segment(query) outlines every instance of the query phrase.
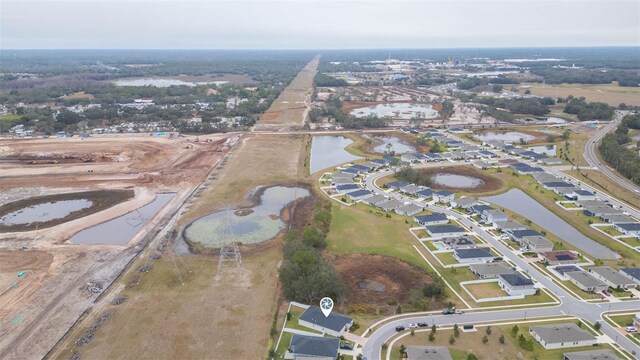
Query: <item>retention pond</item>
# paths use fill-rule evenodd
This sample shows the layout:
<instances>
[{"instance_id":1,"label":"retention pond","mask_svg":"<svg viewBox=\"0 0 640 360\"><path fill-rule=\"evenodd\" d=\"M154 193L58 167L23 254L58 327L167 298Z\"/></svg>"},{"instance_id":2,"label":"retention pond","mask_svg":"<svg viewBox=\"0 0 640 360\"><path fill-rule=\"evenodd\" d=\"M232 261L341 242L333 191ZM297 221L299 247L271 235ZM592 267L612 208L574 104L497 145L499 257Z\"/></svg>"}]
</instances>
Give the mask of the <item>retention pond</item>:
<instances>
[{"instance_id":1,"label":"retention pond","mask_svg":"<svg viewBox=\"0 0 640 360\"><path fill-rule=\"evenodd\" d=\"M343 136L314 136L312 140L311 156L310 161L310 173L312 174L320 170L355 160L362 159L360 157L353 155L345 150L345 147L354 142L353 141Z\"/></svg>"}]
</instances>

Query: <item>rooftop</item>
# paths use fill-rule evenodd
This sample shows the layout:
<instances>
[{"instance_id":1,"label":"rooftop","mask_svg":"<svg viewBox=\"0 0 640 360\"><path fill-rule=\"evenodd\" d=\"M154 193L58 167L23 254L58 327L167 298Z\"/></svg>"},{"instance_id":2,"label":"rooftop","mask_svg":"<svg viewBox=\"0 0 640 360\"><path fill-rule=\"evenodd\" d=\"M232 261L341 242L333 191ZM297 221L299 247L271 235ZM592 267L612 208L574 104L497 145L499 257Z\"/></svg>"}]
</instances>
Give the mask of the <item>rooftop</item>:
<instances>
[{"instance_id":1,"label":"rooftop","mask_svg":"<svg viewBox=\"0 0 640 360\"><path fill-rule=\"evenodd\" d=\"M566 276L571 278L577 282L588 288L591 287L596 287L605 286L606 284L592 275L585 271L575 271L566 273Z\"/></svg>"},{"instance_id":2,"label":"rooftop","mask_svg":"<svg viewBox=\"0 0 640 360\"><path fill-rule=\"evenodd\" d=\"M640 223L634 223L636 222L632 223L620 223L615 226L617 226L622 229L626 231L640 231Z\"/></svg>"},{"instance_id":3,"label":"rooftop","mask_svg":"<svg viewBox=\"0 0 640 360\"><path fill-rule=\"evenodd\" d=\"M428 232L433 234L452 233L462 233L466 232L464 228L458 226L452 225L432 225L430 226L426 226L426 228Z\"/></svg>"},{"instance_id":4,"label":"rooftop","mask_svg":"<svg viewBox=\"0 0 640 360\"><path fill-rule=\"evenodd\" d=\"M504 282L512 286L532 286L534 285L533 281L529 278L521 274L516 272L517 273L511 273L499 274L498 277Z\"/></svg>"},{"instance_id":5,"label":"rooftop","mask_svg":"<svg viewBox=\"0 0 640 360\"><path fill-rule=\"evenodd\" d=\"M354 197L360 197L372 194L371 191L362 189L356 191L347 193L347 196Z\"/></svg>"},{"instance_id":6,"label":"rooftop","mask_svg":"<svg viewBox=\"0 0 640 360\"><path fill-rule=\"evenodd\" d=\"M595 340L595 337L587 331L580 328L574 323L564 323L560 324L542 325L535 326L531 326L530 330L534 332L546 343L567 343L592 340Z\"/></svg>"},{"instance_id":7,"label":"rooftop","mask_svg":"<svg viewBox=\"0 0 640 360\"><path fill-rule=\"evenodd\" d=\"M621 271L631 277L637 280L638 281L640 281L640 268L622 268Z\"/></svg>"},{"instance_id":8,"label":"rooftop","mask_svg":"<svg viewBox=\"0 0 640 360\"><path fill-rule=\"evenodd\" d=\"M328 338L320 336L310 336L294 334L292 337L289 349L293 354L311 356L324 357L337 358L340 341L338 338Z\"/></svg>"},{"instance_id":9,"label":"rooftop","mask_svg":"<svg viewBox=\"0 0 640 360\"><path fill-rule=\"evenodd\" d=\"M494 275L515 273L516 271L503 262L498 262L494 263L486 263L474 264L469 267L475 273L481 276L489 276Z\"/></svg>"},{"instance_id":10,"label":"rooftop","mask_svg":"<svg viewBox=\"0 0 640 360\"><path fill-rule=\"evenodd\" d=\"M473 248L469 249L457 249L454 251L457 257L462 259L463 258L489 258L489 257L493 258L494 256L489 249L485 248Z\"/></svg>"},{"instance_id":11,"label":"rooftop","mask_svg":"<svg viewBox=\"0 0 640 360\"><path fill-rule=\"evenodd\" d=\"M425 222L440 221L447 220L447 218L446 214L437 212L432 214L416 216L415 219L419 222Z\"/></svg>"},{"instance_id":12,"label":"rooftop","mask_svg":"<svg viewBox=\"0 0 640 360\"><path fill-rule=\"evenodd\" d=\"M542 234L537 231L530 229L527 229L523 230L513 230L509 232L516 238L522 238L528 236L541 236Z\"/></svg>"},{"instance_id":13,"label":"rooftop","mask_svg":"<svg viewBox=\"0 0 640 360\"><path fill-rule=\"evenodd\" d=\"M577 257L573 252L565 250L558 250L560 251L555 251L543 252L542 255L548 259L552 261L560 261L575 260L578 258Z\"/></svg>"},{"instance_id":14,"label":"rooftop","mask_svg":"<svg viewBox=\"0 0 640 360\"><path fill-rule=\"evenodd\" d=\"M612 350L608 349L602 349L600 350L591 350L575 352L563 353L564 360L619 360L619 358Z\"/></svg>"},{"instance_id":15,"label":"rooftop","mask_svg":"<svg viewBox=\"0 0 640 360\"><path fill-rule=\"evenodd\" d=\"M588 269L588 271L599 275L612 283L621 285L626 284L631 284L634 282L623 275L619 272L612 268L607 266L601 266L599 267L593 267Z\"/></svg>"},{"instance_id":16,"label":"rooftop","mask_svg":"<svg viewBox=\"0 0 640 360\"><path fill-rule=\"evenodd\" d=\"M331 312L329 316L324 315L319 307L311 306L299 317L299 321L306 321L317 325L334 331L339 332L344 329L345 326L353 321L350 317L335 312Z\"/></svg>"}]
</instances>

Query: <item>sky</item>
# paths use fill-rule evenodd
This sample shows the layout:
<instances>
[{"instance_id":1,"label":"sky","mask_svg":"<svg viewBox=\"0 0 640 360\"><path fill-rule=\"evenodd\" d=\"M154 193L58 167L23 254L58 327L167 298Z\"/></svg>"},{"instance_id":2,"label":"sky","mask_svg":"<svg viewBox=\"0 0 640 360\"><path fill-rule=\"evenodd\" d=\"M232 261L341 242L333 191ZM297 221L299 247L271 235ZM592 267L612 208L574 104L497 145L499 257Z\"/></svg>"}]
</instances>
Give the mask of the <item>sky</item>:
<instances>
[{"instance_id":1,"label":"sky","mask_svg":"<svg viewBox=\"0 0 640 360\"><path fill-rule=\"evenodd\" d=\"M640 46L640 1L592 0L522 0L500 1L481 0L469 1L370 1L366 0L338 1L272 1L266 0L240 1L92 0L0 0L0 50L5 49L351 49L376 48L531 47L590 46Z\"/></svg>"}]
</instances>

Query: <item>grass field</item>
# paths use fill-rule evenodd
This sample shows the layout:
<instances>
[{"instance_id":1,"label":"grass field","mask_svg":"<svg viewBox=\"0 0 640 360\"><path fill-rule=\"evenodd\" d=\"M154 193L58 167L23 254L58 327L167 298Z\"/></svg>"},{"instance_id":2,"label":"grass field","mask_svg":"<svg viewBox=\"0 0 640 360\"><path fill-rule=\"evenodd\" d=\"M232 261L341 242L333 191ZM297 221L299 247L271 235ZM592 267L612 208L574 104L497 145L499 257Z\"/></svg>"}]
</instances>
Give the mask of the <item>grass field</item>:
<instances>
[{"instance_id":1,"label":"grass field","mask_svg":"<svg viewBox=\"0 0 640 360\"><path fill-rule=\"evenodd\" d=\"M640 105L640 88L636 87L619 87L617 83L607 84L560 84L554 85L539 83L523 83L515 86L522 94L527 89L531 90L531 95L545 96L549 96L554 98L572 95L577 98L584 96L588 102L603 102L613 106L617 106L621 103L625 103L629 105Z\"/></svg>"},{"instance_id":2,"label":"grass field","mask_svg":"<svg viewBox=\"0 0 640 360\"><path fill-rule=\"evenodd\" d=\"M480 299L494 297L505 296L509 295L505 291L501 289L497 282L486 282L488 283L466 284L465 287L476 299Z\"/></svg>"},{"instance_id":3,"label":"grass field","mask_svg":"<svg viewBox=\"0 0 640 360\"><path fill-rule=\"evenodd\" d=\"M587 184L601 191L604 191L619 199L640 209L640 194L635 193L625 188L605 175L598 171L581 169L579 172L575 170L565 171L566 173Z\"/></svg>"},{"instance_id":4,"label":"grass field","mask_svg":"<svg viewBox=\"0 0 640 360\"><path fill-rule=\"evenodd\" d=\"M16 121L21 119L21 116L19 115L0 115L0 121Z\"/></svg>"}]
</instances>

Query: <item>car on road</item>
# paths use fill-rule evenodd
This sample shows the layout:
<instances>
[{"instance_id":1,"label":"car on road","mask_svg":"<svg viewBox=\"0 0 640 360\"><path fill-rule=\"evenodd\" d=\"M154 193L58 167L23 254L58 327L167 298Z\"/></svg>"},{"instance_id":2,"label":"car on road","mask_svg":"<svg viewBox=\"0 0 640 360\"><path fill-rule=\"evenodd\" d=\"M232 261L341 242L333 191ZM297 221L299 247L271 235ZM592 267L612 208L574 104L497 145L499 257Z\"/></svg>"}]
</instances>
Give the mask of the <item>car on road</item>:
<instances>
[{"instance_id":1,"label":"car on road","mask_svg":"<svg viewBox=\"0 0 640 360\"><path fill-rule=\"evenodd\" d=\"M426 327L429 325L425 322L419 322L417 323L418 327Z\"/></svg>"},{"instance_id":2,"label":"car on road","mask_svg":"<svg viewBox=\"0 0 640 360\"><path fill-rule=\"evenodd\" d=\"M625 326L625 331L629 333L634 333L638 331L636 327L632 326L627 326L626 328Z\"/></svg>"},{"instance_id":3,"label":"car on road","mask_svg":"<svg viewBox=\"0 0 640 360\"><path fill-rule=\"evenodd\" d=\"M353 345L349 343L341 343L340 345L340 349L349 350L353 350Z\"/></svg>"},{"instance_id":4,"label":"car on road","mask_svg":"<svg viewBox=\"0 0 640 360\"><path fill-rule=\"evenodd\" d=\"M406 326L410 329L413 329L418 327L418 325L414 323L410 323Z\"/></svg>"},{"instance_id":5,"label":"car on road","mask_svg":"<svg viewBox=\"0 0 640 360\"><path fill-rule=\"evenodd\" d=\"M396 326L395 330L398 332L401 332L405 330L405 327L403 326Z\"/></svg>"},{"instance_id":6,"label":"car on road","mask_svg":"<svg viewBox=\"0 0 640 360\"><path fill-rule=\"evenodd\" d=\"M443 315L462 314L465 312L458 310L457 310L453 307L445 309L442 312Z\"/></svg>"}]
</instances>

